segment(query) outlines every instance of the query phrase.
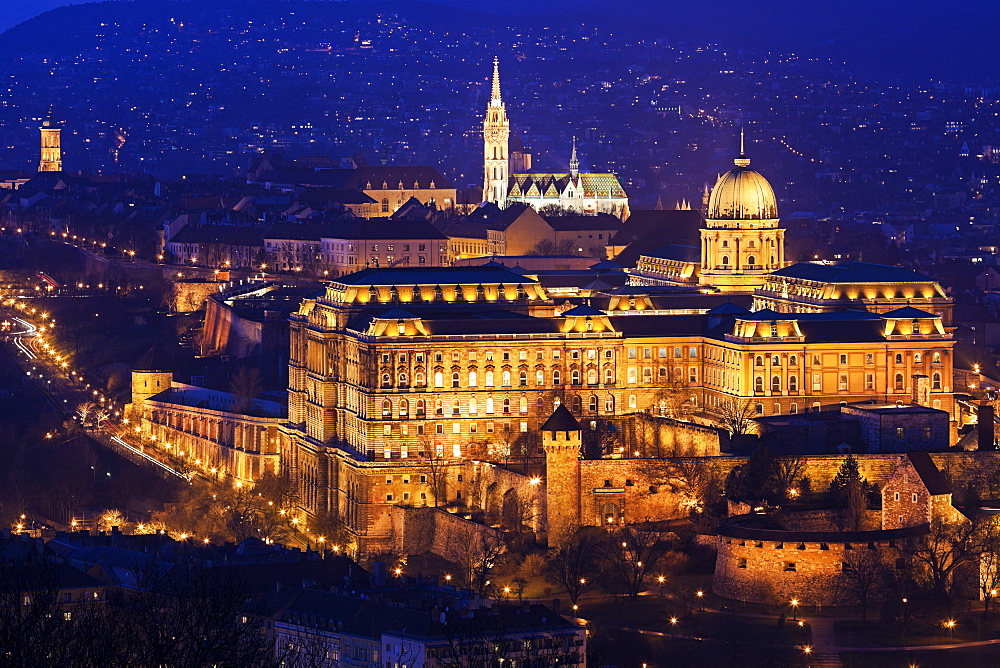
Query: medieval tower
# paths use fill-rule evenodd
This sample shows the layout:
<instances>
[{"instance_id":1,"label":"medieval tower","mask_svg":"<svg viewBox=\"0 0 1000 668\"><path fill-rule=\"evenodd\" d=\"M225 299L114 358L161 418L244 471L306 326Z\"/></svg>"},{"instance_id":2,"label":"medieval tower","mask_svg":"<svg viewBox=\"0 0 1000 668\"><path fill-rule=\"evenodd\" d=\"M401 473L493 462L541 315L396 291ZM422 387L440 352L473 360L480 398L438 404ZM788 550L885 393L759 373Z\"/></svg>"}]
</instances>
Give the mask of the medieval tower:
<instances>
[{"instance_id":1,"label":"medieval tower","mask_svg":"<svg viewBox=\"0 0 1000 668\"><path fill-rule=\"evenodd\" d=\"M54 171L62 171L61 146L61 129L52 124L51 119L47 118L40 129L41 137L41 147L39 169L40 172Z\"/></svg>"},{"instance_id":2,"label":"medieval tower","mask_svg":"<svg viewBox=\"0 0 1000 668\"><path fill-rule=\"evenodd\" d=\"M509 138L509 123L501 96L498 61L495 57L491 97L484 122L484 179L483 200L492 202L502 209L506 207L507 197L509 165L508 160Z\"/></svg>"},{"instance_id":3,"label":"medieval tower","mask_svg":"<svg viewBox=\"0 0 1000 668\"><path fill-rule=\"evenodd\" d=\"M546 494L547 542L550 547L558 547L576 531L580 524L580 463L582 440L582 433L580 424L564 404L560 404L541 427L543 449L546 457Z\"/></svg>"}]
</instances>

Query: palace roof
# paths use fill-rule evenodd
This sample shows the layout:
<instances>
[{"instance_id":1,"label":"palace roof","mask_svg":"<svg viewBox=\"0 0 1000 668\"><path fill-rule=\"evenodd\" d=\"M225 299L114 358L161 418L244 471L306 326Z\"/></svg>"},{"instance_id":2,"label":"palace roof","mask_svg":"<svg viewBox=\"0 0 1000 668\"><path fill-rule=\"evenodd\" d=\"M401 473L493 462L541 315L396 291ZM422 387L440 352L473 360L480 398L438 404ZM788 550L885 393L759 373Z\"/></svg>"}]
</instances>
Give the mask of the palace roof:
<instances>
[{"instance_id":1,"label":"palace roof","mask_svg":"<svg viewBox=\"0 0 1000 668\"><path fill-rule=\"evenodd\" d=\"M337 278L334 282L350 286L448 285L502 284L506 285L533 284L538 281L498 265L484 265L476 267L442 267L414 268L370 268Z\"/></svg>"},{"instance_id":2,"label":"palace roof","mask_svg":"<svg viewBox=\"0 0 1000 668\"><path fill-rule=\"evenodd\" d=\"M910 282L931 282L931 278L906 268L855 261L849 261L830 264L824 264L809 262L800 262L770 273L771 277L786 277L828 283L887 283Z\"/></svg>"}]
</instances>

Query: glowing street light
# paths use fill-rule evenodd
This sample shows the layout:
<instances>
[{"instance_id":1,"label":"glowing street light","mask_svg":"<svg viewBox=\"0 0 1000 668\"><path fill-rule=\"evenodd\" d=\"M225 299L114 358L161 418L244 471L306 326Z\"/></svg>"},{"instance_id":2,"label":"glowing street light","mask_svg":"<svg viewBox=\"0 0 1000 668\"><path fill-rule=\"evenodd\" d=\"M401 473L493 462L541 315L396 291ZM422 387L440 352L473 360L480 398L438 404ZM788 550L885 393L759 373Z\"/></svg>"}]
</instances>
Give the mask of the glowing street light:
<instances>
[{"instance_id":1,"label":"glowing street light","mask_svg":"<svg viewBox=\"0 0 1000 668\"><path fill-rule=\"evenodd\" d=\"M797 621L797 609L799 605L799 600L794 598L790 602L793 608L793 621Z\"/></svg>"},{"instance_id":2,"label":"glowing street light","mask_svg":"<svg viewBox=\"0 0 1000 668\"><path fill-rule=\"evenodd\" d=\"M954 628L956 625L956 620L949 619L944 624L949 630L950 634L950 638L953 639L954 637Z\"/></svg>"}]
</instances>

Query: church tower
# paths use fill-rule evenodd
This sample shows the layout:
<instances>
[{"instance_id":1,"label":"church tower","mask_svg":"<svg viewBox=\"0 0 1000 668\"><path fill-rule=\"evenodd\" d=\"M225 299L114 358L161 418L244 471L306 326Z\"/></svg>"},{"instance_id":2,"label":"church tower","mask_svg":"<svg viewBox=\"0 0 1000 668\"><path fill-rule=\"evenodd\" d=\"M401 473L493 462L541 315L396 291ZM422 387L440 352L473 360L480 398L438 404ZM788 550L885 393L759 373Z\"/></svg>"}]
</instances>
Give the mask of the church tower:
<instances>
[{"instance_id":1,"label":"church tower","mask_svg":"<svg viewBox=\"0 0 1000 668\"><path fill-rule=\"evenodd\" d=\"M708 203L705 228L701 229L701 258L700 283L733 292L750 292L763 285L766 275L785 266L783 231L780 227L775 195L769 182L757 172L749 168L750 160L745 153L742 131L740 153L734 161L735 168L720 177L711 192Z\"/></svg>"},{"instance_id":2,"label":"church tower","mask_svg":"<svg viewBox=\"0 0 1000 668\"><path fill-rule=\"evenodd\" d=\"M574 183L574 184L578 182L579 172L579 161L577 153L577 149L575 135L572 141L572 151L569 165L570 173L570 177Z\"/></svg>"},{"instance_id":3,"label":"church tower","mask_svg":"<svg viewBox=\"0 0 1000 668\"><path fill-rule=\"evenodd\" d=\"M39 168L39 172L56 171L62 171L61 146L61 129L52 125L51 118L47 118L40 129L41 135L41 151Z\"/></svg>"},{"instance_id":4,"label":"church tower","mask_svg":"<svg viewBox=\"0 0 1000 668\"><path fill-rule=\"evenodd\" d=\"M509 138L509 124L501 96L499 75L498 58L494 58L494 66L491 97L484 122L484 179L483 200L492 202L502 209L507 205L507 197L509 166L508 160Z\"/></svg>"}]
</instances>

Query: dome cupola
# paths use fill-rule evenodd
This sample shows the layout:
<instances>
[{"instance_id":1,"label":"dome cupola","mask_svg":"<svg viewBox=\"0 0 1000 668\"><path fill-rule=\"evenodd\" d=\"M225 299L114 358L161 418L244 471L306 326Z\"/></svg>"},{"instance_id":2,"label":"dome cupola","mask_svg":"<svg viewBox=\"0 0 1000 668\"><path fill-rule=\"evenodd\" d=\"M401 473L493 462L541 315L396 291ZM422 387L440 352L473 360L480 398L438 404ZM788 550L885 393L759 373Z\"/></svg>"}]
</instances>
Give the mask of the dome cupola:
<instances>
[{"instance_id":1,"label":"dome cupola","mask_svg":"<svg viewBox=\"0 0 1000 668\"><path fill-rule=\"evenodd\" d=\"M706 219L710 221L763 221L776 220L778 216L776 200L772 187L766 179L756 171L749 168L750 160L742 151L734 161L735 167L721 177L712 190L709 200Z\"/></svg>"}]
</instances>

